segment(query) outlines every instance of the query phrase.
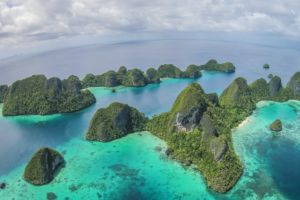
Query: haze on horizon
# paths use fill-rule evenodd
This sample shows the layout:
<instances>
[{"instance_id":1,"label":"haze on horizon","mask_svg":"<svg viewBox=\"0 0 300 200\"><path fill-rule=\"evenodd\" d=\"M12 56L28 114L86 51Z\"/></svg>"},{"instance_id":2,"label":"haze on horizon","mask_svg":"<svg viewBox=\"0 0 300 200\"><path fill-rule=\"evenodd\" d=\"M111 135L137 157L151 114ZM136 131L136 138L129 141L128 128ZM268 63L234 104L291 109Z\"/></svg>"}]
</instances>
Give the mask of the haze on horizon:
<instances>
[{"instance_id":1,"label":"haze on horizon","mask_svg":"<svg viewBox=\"0 0 300 200\"><path fill-rule=\"evenodd\" d=\"M251 1L239 0L189 0L185 1L177 0L156 0L150 1L128 0L113 0L109 1L97 0L52 0L48 1L32 0L2 0L0 4L0 58L20 53L60 47L76 46L82 44L127 39L142 39L150 35L157 38L168 38L177 33L184 35L188 38L190 33L215 32L223 32L230 34L275 35L286 37L299 41L300 31L300 2L293 0Z\"/></svg>"}]
</instances>

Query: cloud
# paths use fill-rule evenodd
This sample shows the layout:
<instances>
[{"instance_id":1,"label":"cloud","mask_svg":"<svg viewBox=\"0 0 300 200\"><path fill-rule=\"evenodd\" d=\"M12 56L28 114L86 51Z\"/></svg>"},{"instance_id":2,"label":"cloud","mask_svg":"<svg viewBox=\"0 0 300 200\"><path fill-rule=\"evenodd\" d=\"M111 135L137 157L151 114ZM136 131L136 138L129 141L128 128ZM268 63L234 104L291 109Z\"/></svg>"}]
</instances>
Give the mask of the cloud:
<instances>
[{"instance_id":1,"label":"cloud","mask_svg":"<svg viewBox=\"0 0 300 200\"><path fill-rule=\"evenodd\" d=\"M4 0L0 2L0 45L14 44L18 45L26 42L46 40L50 40L62 37L70 37L78 35L96 35L118 33L156 32L169 31L219 31L236 32L234 31L265 33L273 33L299 37L300 33L300 2L293 0L276 0L268 1L255 0L251 1L245 0L161 0L144 1L138 0L52 0L45 1L34 0Z\"/></svg>"}]
</instances>

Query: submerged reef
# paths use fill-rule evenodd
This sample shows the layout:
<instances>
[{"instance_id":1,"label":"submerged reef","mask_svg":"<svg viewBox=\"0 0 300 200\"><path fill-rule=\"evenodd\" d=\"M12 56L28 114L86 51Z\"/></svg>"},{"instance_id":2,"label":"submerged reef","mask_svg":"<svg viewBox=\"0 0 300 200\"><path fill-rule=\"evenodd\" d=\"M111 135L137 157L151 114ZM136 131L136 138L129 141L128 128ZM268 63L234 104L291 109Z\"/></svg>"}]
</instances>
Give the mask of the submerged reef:
<instances>
[{"instance_id":1,"label":"submerged reef","mask_svg":"<svg viewBox=\"0 0 300 200\"><path fill-rule=\"evenodd\" d=\"M74 112L80 110L89 106L97 101L94 96L90 91L81 89L81 83L77 76L71 76L67 79L61 81L60 79L55 77L48 79L43 75L35 75L28 78L14 82L11 86L9 86L5 95L3 109L3 115L8 116L16 115L37 114L42 115L58 113L65 113Z\"/></svg>"},{"instance_id":2,"label":"submerged reef","mask_svg":"<svg viewBox=\"0 0 300 200\"><path fill-rule=\"evenodd\" d=\"M144 129L144 125L147 120L143 113L141 113L136 109L125 104L115 102L111 104L106 108L102 108L98 110L94 115L90 124L88 132L86 134L86 140L93 140L105 142L111 141L122 137L130 133L140 131Z\"/></svg>"},{"instance_id":3,"label":"submerged reef","mask_svg":"<svg viewBox=\"0 0 300 200\"><path fill-rule=\"evenodd\" d=\"M58 171L63 165L65 161L64 160L63 156L58 152L52 149L48 148L41 148L35 153L27 165L25 169L24 174L23 176L26 181L34 185L43 185L48 183L51 182Z\"/></svg>"}]
</instances>

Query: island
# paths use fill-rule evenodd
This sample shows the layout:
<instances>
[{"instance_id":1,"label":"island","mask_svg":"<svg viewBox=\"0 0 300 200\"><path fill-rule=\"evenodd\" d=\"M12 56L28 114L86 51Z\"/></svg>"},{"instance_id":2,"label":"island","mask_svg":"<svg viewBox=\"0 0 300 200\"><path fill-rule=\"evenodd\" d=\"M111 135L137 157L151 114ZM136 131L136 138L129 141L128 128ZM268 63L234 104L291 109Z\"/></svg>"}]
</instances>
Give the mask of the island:
<instances>
[{"instance_id":1,"label":"island","mask_svg":"<svg viewBox=\"0 0 300 200\"><path fill-rule=\"evenodd\" d=\"M280 119L276 119L275 121L271 123L269 128L270 128L271 131L278 132L282 131L282 121Z\"/></svg>"},{"instance_id":2,"label":"island","mask_svg":"<svg viewBox=\"0 0 300 200\"><path fill-rule=\"evenodd\" d=\"M200 171L201 171L207 182L209 187L218 192L226 192L232 187L243 173L243 167L238 158L235 154L233 149L230 135L232 126L234 126L232 121L228 119L229 111L220 106L219 98L212 94L206 94L198 83L192 83L180 93L170 111L153 117L147 124L147 130L157 136L166 141L170 150L168 152L169 156L184 164L187 163L194 165Z\"/></svg>"},{"instance_id":3,"label":"island","mask_svg":"<svg viewBox=\"0 0 300 200\"><path fill-rule=\"evenodd\" d=\"M270 67L270 65L268 64L264 64L263 67L265 69L269 69Z\"/></svg>"},{"instance_id":4,"label":"island","mask_svg":"<svg viewBox=\"0 0 300 200\"><path fill-rule=\"evenodd\" d=\"M235 67L232 63L228 62L222 63L224 64L219 64L216 60L212 59L203 65L194 65L194 64L187 66L186 70L184 71L172 64L164 64L159 66L157 70L152 67L148 69L144 73L142 70L135 68L128 71L126 67L122 66L116 71L111 70L100 75L88 74L81 81L83 88L94 87L114 87L118 86L137 87L142 87L148 84L155 83L160 83L162 78L189 78L196 79L202 76L201 70L212 71L217 71L227 73L231 73L235 72Z\"/></svg>"},{"instance_id":5,"label":"island","mask_svg":"<svg viewBox=\"0 0 300 200\"><path fill-rule=\"evenodd\" d=\"M143 113L141 113L136 109L126 104L119 103L115 102L111 104L106 108L101 108L97 110L92 119L89 127L88 131L85 136L87 140L96 141L106 142L114 140L122 137L130 133L144 130L144 126L147 119Z\"/></svg>"},{"instance_id":6,"label":"island","mask_svg":"<svg viewBox=\"0 0 300 200\"><path fill-rule=\"evenodd\" d=\"M268 73L268 78L271 79L275 76L274 75L270 73L269 75Z\"/></svg>"},{"instance_id":7,"label":"island","mask_svg":"<svg viewBox=\"0 0 300 200\"><path fill-rule=\"evenodd\" d=\"M166 141L168 145L168 152L169 156L183 163L193 164L203 175L209 187L217 192L224 193L230 190L236 184L243 172L243 166L234 151L231 136L231 130L236 127L254 111L259 101L269 100L281 102L294 99L300 101L300 74L298 71L290 80L286 88L281 85L281 80L278 76L274 76L269 82L263 79L259 79L248 86L246 79L240 77L236 79L224 90L219 99L213 94L205 94L203 90L199 84L193 83L183 90L179 95L169 112L163 113L150 119L146 126L147 130L157 136Z\"/></svg>"},{"instance_id":8,"label":"island","mask_svg":"<svg viewBox=\"0 0 300 200\"><path fill-rule=\"evenodd\" d=\"M274 76L268 83L265 79L261 78L248 85L247 80L241 77L236 78L223 92L219 98L216 93L206 94L202 88L198 83L193 83L186 87L177 97L170 111L155 116L148 120L136 109L124 104L114 103L106 108L99 109L94 116L91 122L90 127L86 135L87 140L94 140L106 142L114 140L132 132L145 130L166 141L168 147L166 151L167 156L180 162L184 165L195 167L202 173L209 187L213 190L220 193L224 193L230 190L237 182L243 173L243 165L234 151L231 136L232 129L236 127L256 110L256 104L260 101L276 101L281 102L289 100L300 100L300 72L296 72L291 78L286 87L282 86L280 77ZM134 118L130 113L130 110L135 112ZM137 128L132 128L134 123Z\"/></svg>"},{"instance_id":9,"label":"island","mask_svg":"<svg viewBox=\"0 0 300 200\"><path fill-rule=\"evenodd\" d=\"M9 116L20 115L37 114L42 115L58 113L65 113L74 112L80 110L89 106L97 101L94 96L91 92L87 90L83 90L79 78L75 76L71 76L67 79L61 81L60 79L55 77L48 79L43 75L34 75L32 76L15 82L7 89L5 93L5 97L3 103L3 116Z\"/></svg>"},{"instance_id":10,"label":"island","mask_svg":"<svg viewBox=\"0 0 300 200\"><path fill-rule=\"evenodd\" d=\"M57 151L50 148L45 147L40 149L39 149L33 156L27 165L24 172L23 177L25 181L34 185L43 185L48 183L52 181L59 170L64 164L65 162L63 156L58 152Z\"/></svg>"},{"instance_id":11,"label":"island","mask_svg":"<svg viewBox=\"0 0 300 200\"><path fill-rule=\"evenodd\" d=\"M66 113L75 112L85 108L96 102L94 95L86 88L93 87L114 87L118 86L135 87L142 87L152 83L160 83L162 78L187 78L196 79L202 76L201 70L212 71L216 71L228 73L231 73L235 71L235 66L229 62L219 64L216 60L212 59L203 65L188 65L185 71L184 71L172 64L163 64L156 69L152 67L147 69L145 73L142 70L135 68L128 71L126 67L122 66L116 71L111 70L99 75L88 74L81 80L77 77L73 75L64 80L55 77L48 79L43 75L36 75L14 82L11 86L3 85L0 86L0 103L3 103L2 115L6 116L27 115L43 115L59 113ZM116 92L115 88L113 88L112 92Z\"/></svg>"},{"instance_id":12,"label":"island","mask_svg":"<svg viewBox=\"0 0 300 200\"><path fill-rule=\"evenodd\" d=\"M218 71L222 72L231 73L235 72L235 67L232 62L227 62L220 64L214 59L209 60L206 64L200 66L200 70L214 71Z\"/></svg>"}]
</instances>

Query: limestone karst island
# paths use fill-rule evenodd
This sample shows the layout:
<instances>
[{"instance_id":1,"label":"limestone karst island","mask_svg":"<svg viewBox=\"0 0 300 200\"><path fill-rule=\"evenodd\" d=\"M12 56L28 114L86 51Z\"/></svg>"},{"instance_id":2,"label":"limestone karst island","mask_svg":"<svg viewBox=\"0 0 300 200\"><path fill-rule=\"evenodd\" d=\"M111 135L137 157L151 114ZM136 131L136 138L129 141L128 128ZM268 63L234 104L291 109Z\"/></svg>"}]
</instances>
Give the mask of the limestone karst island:
<instances>
[{"instance_id":1,"label":"limestone karst island","mask_svg":"<svg viewBox=\"0 0 300 200\"><path fill-rule=\"evenodd\" d=\"M226 200L300 200L300 37L299 18L300 4L296 1L276 1L272 3L255 1L180 1L176 0L150 1L129 1L113 0L109 1L81 0L41 1L35 0L2 0L0 6L0 200Z\"/></svg>"}]
</instances>

